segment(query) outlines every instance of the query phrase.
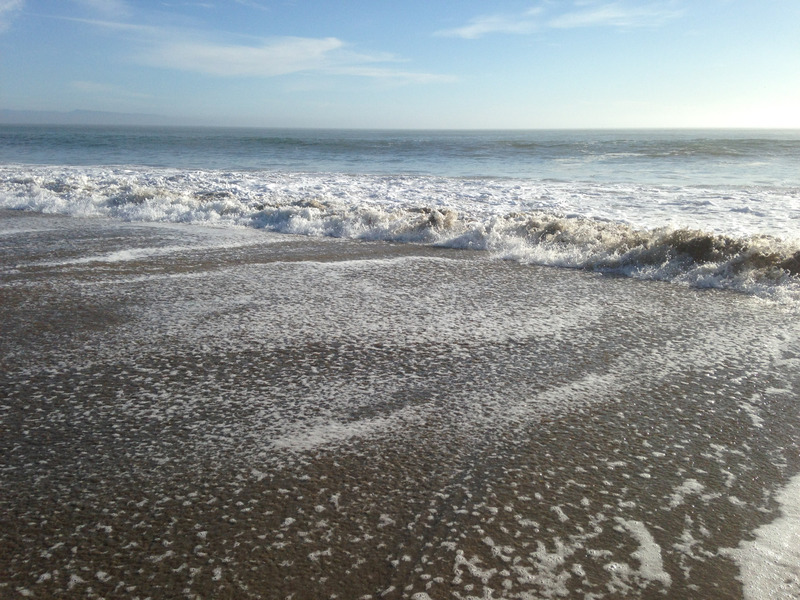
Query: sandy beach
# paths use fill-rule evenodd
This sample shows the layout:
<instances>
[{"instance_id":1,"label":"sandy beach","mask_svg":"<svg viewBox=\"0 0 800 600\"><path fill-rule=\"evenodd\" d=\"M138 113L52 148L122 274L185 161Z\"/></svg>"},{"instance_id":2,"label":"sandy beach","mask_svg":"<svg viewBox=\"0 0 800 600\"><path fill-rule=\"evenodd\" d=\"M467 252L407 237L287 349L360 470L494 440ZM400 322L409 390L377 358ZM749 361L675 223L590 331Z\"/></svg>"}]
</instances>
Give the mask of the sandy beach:
<instances>
[{"instance_id":1,"label":"sandy beach","mask_svg":"<svg viewBox=\"0 0 800 600\"><path fill-rule=\"evenodd\" d=\"M759 565L751 543L783 514L778 494L800 470L800 323L792 310L742 294L500 261L483 252L274 234L252 229L129 223L2 211L0 226L0 598L416 598L741 598L754 588L745 565ZM765 584L788 598L800 592L800 575L790 565Z\"/></svg>"}]
</instances>

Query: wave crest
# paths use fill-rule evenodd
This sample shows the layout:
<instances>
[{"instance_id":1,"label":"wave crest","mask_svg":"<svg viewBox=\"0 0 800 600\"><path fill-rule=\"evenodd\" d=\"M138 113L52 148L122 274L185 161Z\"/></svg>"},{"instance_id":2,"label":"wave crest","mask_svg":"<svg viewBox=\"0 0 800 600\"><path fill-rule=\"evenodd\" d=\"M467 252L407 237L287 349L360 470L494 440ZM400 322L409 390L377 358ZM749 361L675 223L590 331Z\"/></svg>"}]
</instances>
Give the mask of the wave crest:
<instances>
[{"instance_id":1,"label":"wave crest","mask_svg":"<svg viewBox=\"0 0 800 600\"><path fill-rule=\"evenodd\" d=\"M187 222L250 227L285 233L428 244L490 252L494 256L526 263L584 269L639 278L678 282L698 287L731 289L761 296L800 303L800 247L797 242L764 235L729 235L689 228L639 228L612 220L564 213L542 193L534 200L552 203L543 209L531 210L532 201L521 199L521 188L512 182L502 189L491 182L426 179L348 178L265 175L251 176L218 172L148 171L117 169L78 170L21 168L0 179L0 207L79 215L97 215L133 221Z\"/></svg>"}]
</instances>

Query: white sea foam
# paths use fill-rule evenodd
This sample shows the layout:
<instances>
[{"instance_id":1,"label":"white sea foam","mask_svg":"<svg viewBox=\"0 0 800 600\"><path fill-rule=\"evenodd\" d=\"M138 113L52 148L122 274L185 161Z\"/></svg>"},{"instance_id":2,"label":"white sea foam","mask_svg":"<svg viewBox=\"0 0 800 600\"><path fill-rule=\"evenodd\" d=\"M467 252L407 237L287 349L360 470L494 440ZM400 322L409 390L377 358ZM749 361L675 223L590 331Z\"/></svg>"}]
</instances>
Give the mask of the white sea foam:
<instances>
[{"instance_id":1,"label":"white sea foam","mask_svg":"<svg viewBox=\"0 0 800 600\"><path fill-rule=\"evenodd\" d=\"M670 508L674 508L684 503L687 496L694 495L700 495L706 487L694 478L691 478L683 482L672 495L669 504Z\"/></svg>"},{"instance_id":2,"label":"white sea foam","mask_svg":"<svg viewBox=\"0 0 800 600\"><path fill-rule=\"evenodd\" d=\"M760 187L654 186L504 179L459 178L401 175L393 176L322 173L229 172L111 167L43 167L0 166L0 201L3 206L79 215L111 215L134 220L213 222L247 222L262 206L291 208L304 204L308 211L283 216L307 217L309 224L322 214L313 211L338 205L344 211L370 207L377 209L444 208L485 221L488 215L500 216L515 213L543 212L624 224L639 228L669 227L698 229L716 234L742 236L765 234L796 241L800 240L797 224L800 219L800 189ZM740 208L751 204L760 207L757 212Z\"/></svg>"},{"instance_id":3,"label":"white sea foam","mask_svg":"<svg viewBox=\"0 0 800 600\"><path fill-rule=\"evenodd\" d=\"M490 251L494 256L529 263L610 271L636 277L675 281L699 287L721 287L788 301L800 298L800 190L771 188L646 187L639 185L407 176L195 171L141 168L4 166L0 168L0 207L55 213L165 223L196 223L264 229L285 233L432 244ZM758 203L758 214L740 209L743 203Z\"/></svg>"},{"instance_id":4,"label":"white sea foam","mask_svg":"<svg viewBox=\"0 0 800 600\"><path fill-rule=\"evenodd\" d=\"M739 566L746 600L791 600L800 597L800 476L796 476L776 497L780 505L781 516L772 522L755 530L755 540L741 542L737 548L722 551L735 559Z\"/></svg>"},{"instance_id":5,"label":"white sea foam","mask_svg":"<svg viewBox=\"0 0 800 600\"><path fill-rule=\"evenodd\" d=\"M447 584L460 597L556 597L582 586L586 596L676 593L694 564L717 550L702 520L722 504L738 510L736 497L756 503L741 487L719 493L720 475L749 469L750 448L709 433L703 414L711 421L725 394L736 431L761 432L775 424L768 402L792 394L798 341L796 320L770 321L771 315L784 314L749 298L720 294L717 302L705 302L706 295L663 285L645 285L490 261L484 254L424 251L400 258L346 260L347 251L366 257L373 246L320 238L305 246L341 248L336 260L239 262L220 264L199 285L182 272L166 281L130 274L89 285L63 276L60 283L88 303L136 294L119 338L100 336L77 355L62 351L78 371L109 369L131 384L105 409L115 424L135 418L154 426L180 426L188 437L170 454L154 441L131 449L166 470L198 456L223 466L233 456L244 465L243 479L264 480L281 467L288 482L264 486L265 493L287 497L277 506L273 496L262 508L287 507L274 521L275 547L329 568L328 553L346 559L331 539L336 512L345 522L363 529L353 543L372 553L366 538L408 528L408 540L421 533L421 522L448 524L442 532L425 538L447 564L439 570L408 548L397 548L389 563L403 569L413 553L414 567L446 576ZM307 457L335 450L375 457L390 439L402 453L408 447L450 448L452 439L464 444L462 463L446 462L433 512L413 522L388 508L359 515L352 509L391 494L401 502L430 492L402 487L363 486L361 503L353 501L357 483L319 479L298 467ZM628 429L619 453L589 443L581 459L549 442L545 416L579 416L556 420L577 430L596 412L615 407L602 419L610 427L640 422L651 401L670 411L673 403L698 407L698 418L674 420L674 431ZM65 391L76 429L90 430L103 421L80 390ZM754 381L767 372L770 384L759 403L750 387L725 377L744 368ZM159 569L188 570L176 546L175 555L146 550ZM235 562L203 566L208 580L224 582L241 570ZM251 238L261 231L211 228L201 250L224 243L230 230ZM199 522L190 539L210 553L215 530ZM492 457L487 470L474 468L485 440L505 453ZM319 488L295 512L296 482ZM397 577L395 593L423 593L414 574L414 580ZM191 248L198 228L173 226L187 234L172 248ZM764 428L738 407L748 399L760 412ZM532 441L552 460L529 461ZM682 536L668 521L691 514ZM69 413L53 407L51 426ZM593 348L608 348L602 360L592 361ZM114 223L116 227L146 231L149 226ZM697 385L681 387L685 374L691 373ZM48 368L65 370L67 362L53 361ZM86 274L96 272L95 264L82 264ZM652 506L653 497L675 508ZM642 472L654 474L650 481L635 476ZM166 489L157 501L169 505ZM676 450L696 443L700 450ZM58 224L82 219L49 219ZM781 368L793 374L782 381Z\"/></svg>"},{"instance_id":6,"label":"white sea foam","mask_svg":"<svg viewBox=\"0 0 800 600\"><path fill-rule=\"evenodd\" d=\"M179 246L161 246L134 248L127 249L101 254L78 257L80 258L36 262L35 266L57 266L82 265L96 263L108 263L127 262L191 252L199 250L199 246L181 245ZM215 240L210 244L206 244L202 249L229 249L246 247L254 244L257 240L251 239L242 239L235 242L227 242ZM265 240L258 240L259 245Z\"/></svg>"},{"instance_id":7,"label":"white sea foam","mask_svg":"<svg viewBox=\"0 0 800 600\"><path fill-rule=\"evenodd\" d=\"M125 262L160 256L168 255L191 250L190 246L173 246L169 247L162 247L129 249L112 252L99 255L85 256L79 258L56 261L42 261L36 264L39 266L59 266L76 265L96 263L108 263Z\"/></svg>"},{"instance_id":8,"label":"white sea foam","mask_svg":"<svg viewBox=\"0 0 800 600\"><path fill-rule=\"evenodd\" d=\"M666 587L671 586L671 577L664 569L660 546L655 541L651 533L641 521L624 519L617 516L616 520L620 526L629 532L639 543L639 548L630 555L639 562L638 575L644 579L659 582Z\"/></svg>"}]
</instances>

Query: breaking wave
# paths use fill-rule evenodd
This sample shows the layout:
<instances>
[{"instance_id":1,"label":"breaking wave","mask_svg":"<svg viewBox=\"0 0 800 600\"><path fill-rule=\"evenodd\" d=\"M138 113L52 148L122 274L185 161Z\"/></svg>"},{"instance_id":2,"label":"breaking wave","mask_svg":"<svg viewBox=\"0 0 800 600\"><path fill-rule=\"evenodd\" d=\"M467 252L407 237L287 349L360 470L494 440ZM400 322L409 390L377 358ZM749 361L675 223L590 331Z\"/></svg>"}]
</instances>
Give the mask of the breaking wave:
<instances>
[{"instance_id":1,"label":"breaking wave","mask_svg":"<svg viewBox=\"0 0 800 600\"><path fill-rule=\"evenodd\" d=\"M207 171L29 167L11 167L0 169L0 208L30 210L79 216L100 216L131 221L179 222L248 227L293 234L425 244L490 252L493 256L533 264L582 269L646 279L669 281L697 287L728 289L791 303L800 302L800 240L757 233L730 233L676 225L653 226L620 222L610 209L612 195L621 193L619 189L575 187L522 190L513 181L497 182L427 177L397 177L211 172ZM671 204L703 205L703 197L681 189ZM605 203L590 205L591 197L606 194ZM581 214L574 209L581 202L585 205ZM566 199L581 196L572 206ZM733 207L728 210L741 214L741 208Z\"/></svg>"}]
</instances>

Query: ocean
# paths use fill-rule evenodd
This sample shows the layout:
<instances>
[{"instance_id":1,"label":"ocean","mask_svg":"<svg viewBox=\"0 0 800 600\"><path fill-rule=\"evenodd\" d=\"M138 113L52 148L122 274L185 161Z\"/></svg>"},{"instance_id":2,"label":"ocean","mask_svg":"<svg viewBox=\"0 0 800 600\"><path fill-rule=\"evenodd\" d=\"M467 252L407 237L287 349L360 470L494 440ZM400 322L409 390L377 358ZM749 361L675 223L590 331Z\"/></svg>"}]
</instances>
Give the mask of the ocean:
<instances>
[{"instance_id":1,"label":"ocean","mask_svg":"<svg viewBox=\"0 0 800 600\"><path fill-rule=\"evenodd\" d=\"M0 207L148 222L175 222L241 226L289 233L428 244L490 251L495 256L522 262L618 273L637 278L667 280L699 287L718 287L797 302L800 261L800 132L661 131L579 132L426 132L4 127L0 132Z\"/></svg>"},{"instance_id":2,"label":"ocean","mask_svg":"<svg viewBox=\"0 0 800 600\"><path fill-rule=\"evenodd\" d=\"M1 126L0 148L0 548L0 597L219 598L797 598L800 589L800 131L373 131Z\"/></svg>"}]
</instances>

